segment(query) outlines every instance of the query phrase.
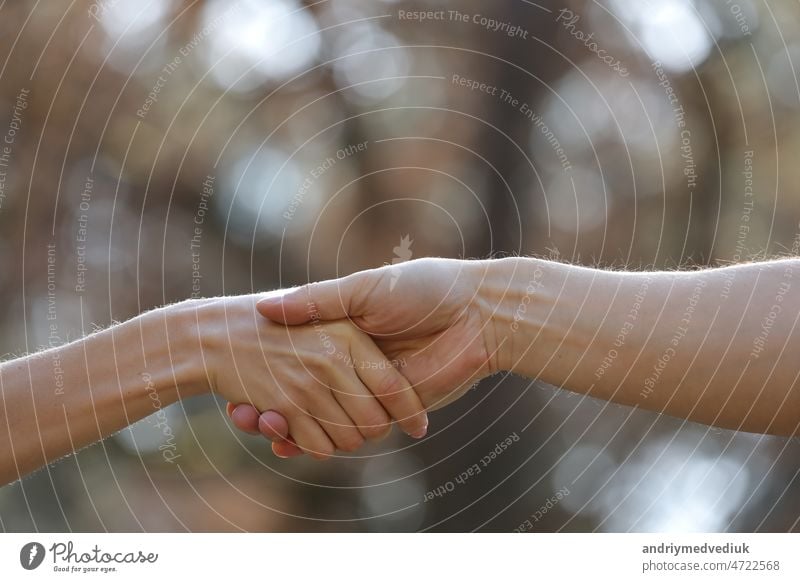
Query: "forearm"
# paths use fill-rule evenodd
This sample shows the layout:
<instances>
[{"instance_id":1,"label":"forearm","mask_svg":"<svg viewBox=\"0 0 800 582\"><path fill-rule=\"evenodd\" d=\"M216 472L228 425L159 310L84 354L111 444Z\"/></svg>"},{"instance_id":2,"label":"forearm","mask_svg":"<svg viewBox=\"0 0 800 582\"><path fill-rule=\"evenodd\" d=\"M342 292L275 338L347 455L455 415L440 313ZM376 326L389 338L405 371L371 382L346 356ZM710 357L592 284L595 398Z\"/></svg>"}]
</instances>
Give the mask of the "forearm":
<instances>
[{"instance_id":1,"label":"forearm","mask_svg":"<svg viewBox=\"0 0 800 582\"><path fill-rule=\"evenodd\" d=\"M492 343L499 347L496 368L511 370L577 392L722 427L755 432L788 435L797 434L800 421L800 395L795 387L799 370L797 350L800 345L795 327L800 313L800 261L790 260L692 272L628 273L602 271L532 259L495 260L485 294L486 304L497 306L492 320Z\"/></svg>"},{"instance_id":2,"label":"forearm","mask_svg":"<svg viewBox=\"0 0 800 582\"><path fill-rule=\"evenodd\" d=\"M189 356L197 337L193 330L191 314L177 305L165 309L154 311L67 345L4 363L0 367L0 454L0 484L10 482L60 457L101 439L156 411L156 406L167 406L180 398L203 392L204 385Z\"/></svg>"}]
</instances>

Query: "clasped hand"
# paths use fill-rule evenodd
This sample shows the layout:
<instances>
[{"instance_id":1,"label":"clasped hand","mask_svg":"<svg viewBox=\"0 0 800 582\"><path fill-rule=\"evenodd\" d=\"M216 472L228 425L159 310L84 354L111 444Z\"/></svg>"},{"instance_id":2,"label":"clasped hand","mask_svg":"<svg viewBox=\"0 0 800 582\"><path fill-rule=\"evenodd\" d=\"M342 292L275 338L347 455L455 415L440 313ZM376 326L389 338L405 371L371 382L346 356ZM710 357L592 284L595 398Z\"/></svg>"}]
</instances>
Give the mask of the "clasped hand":
<instances>
[{"instance_id":1,"label":"clasped hand","mask_svg":"<svg viewBox=\"0 0 800 582\"><path fill-rule=\"evenodd\" d=\"M415 439L426 435L428 423L426 411L436 409L458 398L476 382L495 370L487 336L491 335L484 303L477 293L486 270L482 262L424 259L358 273L338 280L310 284L279 295L265 296L255 306L266 320L255 328L259 336L250 342L236 341L237 353L229 349L226 361L213 367L228 376L238 374L237 362L263 360L268 379L256 375L217 379L217 385L238 386L240 390L216 390L229 400L228 412L237 428L255 434L260 432L273 441L273 451L282 458L307 453L320 460L330 457L336 450L355 451L367 440L384 438L394 422Z\"/></svg>"}]
</instances>

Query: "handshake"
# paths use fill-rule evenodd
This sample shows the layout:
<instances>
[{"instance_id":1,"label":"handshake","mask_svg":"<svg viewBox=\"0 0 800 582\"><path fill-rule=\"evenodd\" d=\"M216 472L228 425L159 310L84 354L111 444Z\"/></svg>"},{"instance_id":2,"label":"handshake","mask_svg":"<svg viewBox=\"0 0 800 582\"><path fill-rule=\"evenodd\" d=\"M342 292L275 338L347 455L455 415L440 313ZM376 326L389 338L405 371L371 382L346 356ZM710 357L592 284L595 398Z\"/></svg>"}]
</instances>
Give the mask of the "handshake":
<instances>
[{"instance_id":1,"label":"handshake","mask_svg":"<svg viewBox=\"0 0 800 582\"><path fill-rule=\"evenodd\" d=\"M800 434L800 401L795 360L782 357L783 347L796 340L796 316L771 318L770 345L754 344L771 313L800 314L800 295L788 293L790 275L800 264L794 259L691 272L614 273L523 257L480 261L422 259L375 269L281 293L191 300L154 310L71 343L0 364L4 398L0 414L0 483L6 483L153 413L153 401L160 406L210 391L227 399L230 418L242 430L271 438L276 455L288 457L303 453L322 459L386 435L394 422L412 437L423 438L428 428L427 412L451 403L481 379L498 371L510 371L587 395L729 429L788 436Z\"/></svg>"},{"instance_id":2,"label":"handshake","mask_svg":"<svg viewBox=\"0 0 800 582\"><path fill-rule=\"evenodd\" d=\"M494 343L497 337L490 299L507 275L501 261L470 261L423 259L358 273L335 281L312 284L280 294L265 294L190 300L162 307L68 344L0 363L0 380L5 398L0 406L0 484L9 483L73 451L104 438L178 400L212 392L227 400L230 417L240 429L272 438L275 453L284 457L305 453L322 460L340 451L355 451L366 441L386 436L394 422L412 437L423 438L428 427L427 412L454 400L477 381L500 368Z\"/></svg>"},{"instance_id":3,"label":"handshake","mask_svg":"<svg viewBox=\"0 0 800 582\"><path fill-rule=\"evenodd\" d=\"M196 337L204 347L207 388L228 400L227 412L237 427L246 432L264 435L272 440L275 454L284 458L306 453L317 459L326 459L338 451L355 451L367 441L385 437L395 422L411 437L424 438L428 427L427 412L457 399L479 380L497 370L493 345L487 340L494 337L489 306L478 291L486 288L488 262L424 259L358 273L338 280L312 284L286 292L186 302L199 327Z\"/></svg>"}]
</instances>

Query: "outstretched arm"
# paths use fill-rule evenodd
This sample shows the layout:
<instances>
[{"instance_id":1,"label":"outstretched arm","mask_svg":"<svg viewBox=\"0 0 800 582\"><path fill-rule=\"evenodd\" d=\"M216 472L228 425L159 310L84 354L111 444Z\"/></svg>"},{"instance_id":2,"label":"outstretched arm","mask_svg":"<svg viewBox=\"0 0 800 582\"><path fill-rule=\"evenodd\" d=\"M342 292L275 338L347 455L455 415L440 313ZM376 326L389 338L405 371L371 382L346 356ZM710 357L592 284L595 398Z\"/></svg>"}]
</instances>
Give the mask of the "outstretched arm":
<instances>
[{"instance_id":1,"label":"outstretched arm","mask_svg":"<svg viewBox=\"0 0 800 582\"><path fill-rule=\"evenodd\" d=\"M490 304L499 306L493 315L492 345L505 344L494 367L511 370L576 392L729 429L788 436L797 434L800 423L800 392L797 388L800 304L800 260L786 260L699 271L638 273L601 271L533 259L510 259L497 262L490 282L482 289Z\"/></svg>"},{"instance_id":2,"label":"outstretched arm","mask_svg":"<svg viewBox=\"0 0 800 582\"><path fill-rule=\"evenodd\" d=\"M791 259L696 271L670 272L614 272L527 258L484 261L458 261L426 259L359 273L341 280L305 286L278 299L261 302L259 312L275 321L295 324L304 322L304 308L310 301L318 313L330 318L349 316L380 340L389 355L393 351L392 338L422 337L433 330L442 335L471 313L479 324L457 329L462 345L483 344L487 363L476 367L479 358L440 355L441 377L461 371L470 381L492 372L508 370L583 394L730 429L787 436L797 434L800 427L800 362L796 354L800 344L797 326L800 315L800 260ZM454 384L431 382L428 376L412 382L425 404L451 398ZM257 430L256 412L240 406L233 421L242 429ZM436 348L423 342L416 347L419 359L430 360ZM276 446L283 455L295 452L286 442ZM387 283L393 279L407 291L391 291ZM266 436L277 437L276 432L263 431ZM428 300L418 294L431 293Z\"/></svg>"},{"instance_id":3,"label":"outstretched arm","mask_svg":"<svg viewBox=\"0 0 800 582\"><path fill-rule=\"evenodd\" d=\"M202 368L191 367L192 330L196 328L189 311L155 311L70 344L4 363L0 367L0 484L8 483L64 455L105 437L183 397L201 393L207 389Z\"/></svg>"},{"instance_id":4,"label":"outstretched arm","mask_svg":"<svg viewBox=\"0 0 800 582\"><path fill-rule=\"evenodd\" d=\"M274 417L272 430L288 436L305 451L319 459L330 457L336 450L356 450L367 439L379 439L389 431L392 418L411 436L422 437L428 424L423 406L401 373L392 366L370 338L345 321L290 328L268 321L256 314L256 295L187 301L159 309L73 343L0 365L0 485L14 480L62 456L105 437L179 399L211 391L231 401L251 403L253 410L271 411L264 418Z\"/></svg>"}]
</instances>

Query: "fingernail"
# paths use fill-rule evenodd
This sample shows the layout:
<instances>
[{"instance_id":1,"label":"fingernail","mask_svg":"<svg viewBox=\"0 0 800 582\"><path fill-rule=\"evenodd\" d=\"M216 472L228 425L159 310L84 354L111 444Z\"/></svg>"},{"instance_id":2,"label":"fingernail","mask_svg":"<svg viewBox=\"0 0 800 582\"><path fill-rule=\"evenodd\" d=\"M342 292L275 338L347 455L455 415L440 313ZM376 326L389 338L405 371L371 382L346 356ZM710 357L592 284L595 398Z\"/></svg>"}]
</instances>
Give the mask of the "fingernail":
<instances>
[{"instance_id":1,"label":"fingernail","mask_svg":"<svg viewBox=\"0 0 800 582\"><path fill-rule=\"evenodd\" d=\"M415 432L411 434L412 438L419 439L420 439L426 436L428 429L427 423L424 427Z\"/></svg>"}]
</instances>

